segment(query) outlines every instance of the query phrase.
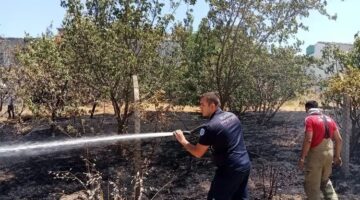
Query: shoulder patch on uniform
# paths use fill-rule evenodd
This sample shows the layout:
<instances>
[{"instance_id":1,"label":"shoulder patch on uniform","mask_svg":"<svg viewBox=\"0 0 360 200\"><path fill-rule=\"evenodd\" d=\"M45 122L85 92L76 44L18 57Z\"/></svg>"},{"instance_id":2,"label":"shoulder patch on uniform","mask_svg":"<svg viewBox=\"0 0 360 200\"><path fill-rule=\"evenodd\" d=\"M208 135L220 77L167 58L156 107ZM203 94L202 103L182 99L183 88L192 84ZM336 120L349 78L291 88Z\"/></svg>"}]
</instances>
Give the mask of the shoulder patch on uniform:
<instances>
[{"instance_id":1,"label":"shoulder patch on uniform","mask_svg":"<svg viewBox=\"0 0 360 200\"><path fill-rule=\"evenodd\" d=\"M206 129L202 128L200 130L200 136L203 136L205 134L205 130Z\"/></svg>"}]
</instances>

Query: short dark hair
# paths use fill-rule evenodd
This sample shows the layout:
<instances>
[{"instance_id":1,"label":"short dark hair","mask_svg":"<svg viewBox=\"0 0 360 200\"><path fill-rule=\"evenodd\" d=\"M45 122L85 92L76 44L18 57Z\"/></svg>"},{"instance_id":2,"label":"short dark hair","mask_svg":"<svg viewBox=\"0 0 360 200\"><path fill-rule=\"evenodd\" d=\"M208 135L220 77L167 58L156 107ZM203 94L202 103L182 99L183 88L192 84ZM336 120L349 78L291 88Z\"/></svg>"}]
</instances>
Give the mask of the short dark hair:
<instances>
[{"instance_id":1,"label":"short dark hair","mask_svg":"<svg viewBox=\"0 0 360 200\"><path fill-rule=\"evenodd\" d=\"M309 100L311 101L307 101L305 105L305 108L308 109L314 108L318 108L318 104L317 101L313 100Z\"/></svg>"},{"instance_id":2,"label":"short dark hair","mask_svg":"<svg viewBox=\"0 0 360 200\"><path fill-rule=\"evenodd\" d=\"M220 100L218 96L215 92L207 92L203 94L200 97L200 99L205 98L208 103L209 104L213 103L216 105L214 106L220 107L221 105Z\"/></svg>"}]
</instances>

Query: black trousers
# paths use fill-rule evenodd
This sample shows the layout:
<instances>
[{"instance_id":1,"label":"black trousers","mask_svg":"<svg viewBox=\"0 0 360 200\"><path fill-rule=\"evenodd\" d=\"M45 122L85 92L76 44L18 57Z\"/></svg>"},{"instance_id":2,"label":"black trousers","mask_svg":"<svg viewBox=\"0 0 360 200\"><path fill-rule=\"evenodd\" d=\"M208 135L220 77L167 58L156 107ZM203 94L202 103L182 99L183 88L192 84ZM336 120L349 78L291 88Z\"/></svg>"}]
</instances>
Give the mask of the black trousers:
<instances>
[{"instance_id":1,"label":"black trousers","mask_svg":"<svg viewBox=\"0 0 360 200\"><path fill-rule=\"evenodd\" d=\"M247 185L250 173L250 167L248 170L240 171L228 170L219 168L216 172L213 180L211 184L210 190L208 194L207 200L245 200L249 199L249 193L248 195Z\"/></svg>"},{"instance_id":2,"label":"black trousers","mask_svg":"<svg viewBox=\"0 0 360 200\"><path fill-rule=\"evenodd\" d=\"M7 109L8 114L8 118L15 118L14 110L14 106L12 105L8 105L8 111Z\"/></svg>"}]
</instances>

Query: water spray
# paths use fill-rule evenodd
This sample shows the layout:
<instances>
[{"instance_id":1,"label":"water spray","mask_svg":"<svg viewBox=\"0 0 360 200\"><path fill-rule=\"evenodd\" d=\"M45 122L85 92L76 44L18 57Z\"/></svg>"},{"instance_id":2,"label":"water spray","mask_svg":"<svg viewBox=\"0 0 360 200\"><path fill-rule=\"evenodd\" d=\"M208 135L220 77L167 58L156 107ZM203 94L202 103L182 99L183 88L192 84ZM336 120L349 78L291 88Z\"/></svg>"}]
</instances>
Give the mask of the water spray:
<instances>
[{"instance_id":1,"label":"water spray","mask_svg":"<svg viewBox=\"0 0 360 200\"><path fill-rule=\"evenodd\" d=\"M0 158L16 156L22 156L39 155L58 151L62 151L84 147L88 147L95 146L102 144L107 144L122 141L137 140L151 138L168 137L174 135L174 132L158 132L156 133L127 134L106 136L88 137L76 138L66 140L58 141L43 142L31 143L23 143L4 146L0 147ZM186 135L196 133L201 127L195 129L190 131L182 131Z\"/></svg>"}]
</instances>

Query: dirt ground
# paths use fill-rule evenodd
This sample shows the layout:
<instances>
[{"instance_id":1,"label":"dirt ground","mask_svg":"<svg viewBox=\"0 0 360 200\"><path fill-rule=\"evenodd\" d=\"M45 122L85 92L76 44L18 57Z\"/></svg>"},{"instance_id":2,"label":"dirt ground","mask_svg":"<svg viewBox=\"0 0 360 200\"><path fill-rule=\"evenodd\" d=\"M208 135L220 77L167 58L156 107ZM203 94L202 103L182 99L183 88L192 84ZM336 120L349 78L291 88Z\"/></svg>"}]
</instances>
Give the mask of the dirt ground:
<instances>
[{"instance_id":1,"label":"dirt ground","mask_svg":"<svg viewBox=\"0 0 360 200\"><path fill-rule=\"evenodd\" d=\"M0 155L0 200L27 199L60 199L64 200L81 199L89 199L89 195L97 199L132 199L135 176L134 149L134 141L129 141L88 148L84 147L68 151L48 152L42 155L8 157ZM252 162L251 178L249 184L251 199L295 199L304 199L303 182L303 173L297 169L297 161L300 154L301 143L303 134L303 120L306 114L301 111L282 111L267 125L256 125L254 116L249 113L240 117L244 127L244 135L246 143ZM142 174L144 190L142 199L191 200L205 199L215 170L209 152L201 159L192 158L172 137L146 139L141 141ZM70 137L109 135L115 133L116 125L112 115L99 115L92 119L87 116L74 119L64 119L57 122L59 129L52 131L45 122L37 122L27 121L20 125L14 122L5 121L0 122L0 145L24 142L59 140ZM192 129L205 122L197 113L187 112L174 112L168 113L148 112L143 114L141 129L144 133L151 132L172 131L176 129ZM338 168L334 168L332 179L340 198L345 200L360 199L360 159L353 159L351 165L351 177L343 178ZM196 142L198 135L188 136L191 141ZM127 129L130 134L133 128L131 122Z\"/></svg>"}]
</instances>

